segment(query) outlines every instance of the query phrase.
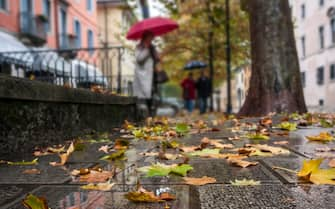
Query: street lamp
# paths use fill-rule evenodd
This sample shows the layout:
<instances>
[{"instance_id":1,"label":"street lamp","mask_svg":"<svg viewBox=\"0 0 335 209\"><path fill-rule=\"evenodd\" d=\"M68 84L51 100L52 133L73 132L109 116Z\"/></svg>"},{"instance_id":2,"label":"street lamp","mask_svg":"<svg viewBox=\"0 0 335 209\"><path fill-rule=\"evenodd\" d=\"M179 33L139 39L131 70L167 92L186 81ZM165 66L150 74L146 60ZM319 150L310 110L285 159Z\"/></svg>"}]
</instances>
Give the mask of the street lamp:
<instances>
[{"instance_id":1,"label":"street lamp","mask_svg":"<svg viewBox=\"0 0 335 209\"><path fill-rule=\"evenodd\" d=\"M231 55L230 36L230 13L229 0L226 0L225 4L226 10L226 39L227 37L226 44L226 53L227 79L227 113L230 114L232 113L232 109L231 92Z\"/></svg>"}]
</instances>

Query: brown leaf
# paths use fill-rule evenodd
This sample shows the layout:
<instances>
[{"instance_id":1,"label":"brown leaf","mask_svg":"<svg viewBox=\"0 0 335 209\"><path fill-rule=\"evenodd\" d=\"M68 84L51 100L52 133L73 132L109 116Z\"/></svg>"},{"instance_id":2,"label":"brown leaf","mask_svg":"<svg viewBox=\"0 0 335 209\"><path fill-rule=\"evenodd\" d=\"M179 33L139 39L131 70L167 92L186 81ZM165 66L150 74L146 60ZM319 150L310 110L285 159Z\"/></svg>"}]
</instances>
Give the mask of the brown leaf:
<instances>
[{"instance_id":1,"label":"brown leaf","mask_svg":"<svg viewBox=\"0 0 335 209\"><path fill-rule=\"evenodd\" d=\"M79 181L82 182L96 183L101 182L105 182L114 176L115 173L110 171L101 171L103 172L95 171L91 170L88 174L84 175L81 175Z\"/></svg>"},{"instance_id":2,"label":"brown leaf","mask_svg":"<svg viewBox=\"0 0 335 209\"><path fill-rule=\"evenodd\" d=\"M174 200L177 198L173 195L167 192L163 192L165 193L161 193L159 197L161 200L169 201Z\"/></svg>"},{"instance_id":3,"label":"brown leaf","mask_svg":"<svg viewBox=\"0 0 335 209\"><path fill-rule=\"evenodd\" d=\"M184 180L186 184L190 185L194 185L199 186L208 184L213 183L217 182L216 181L216 179L211 177L204 176L200 178L183 177L183 181Z\"/></svg>"},{"instance_id":4,"label":"brown leaf","mask_svg":"<svg viewBox=\"0 0 335 209\"><path fill-rule=\"evenodd\" d=\"M41 173L40 170L36 169L27 169L22 172L24 174L40 174Z\"/></svg>"},{"instance_id":5,"label":"brown leaf","mask_svg":"<svg viewBox=\"0 0 335 209\"><path fill-rule=\"evenodd\" d=\"M200 149L200 147L198 146L183 146L178 148L180 149L180 150L187 153L190 152L192 152Z\"/></svg>"},{"instance_id":6,"label":"brown leaf","mask_svg":"<svg viewBox=\"0 0 335 209\"><path fill-rule=\"evenodd\" d=\"M268 117L266 117L260 120L260 124L264 126L271 126L272 124L272 119Z\"/></svg>"},{"instance_id":7,"label":"brown leaf","mask_svg":"<svg viewBox=\"0 0 335 209\"><path fill-rule=\"evenodd\" d=\"M107 145L103 145L105 146L101 146L98 151L101 151L107 154L108 154L109 148L109 146Z\"/></svg>"},{"instance_id":8,"label":"brown leaf","mask_svg":"<svg viewBox=\"0 0 335 209\"><path fill-rule=\"evenodd\" d=\"M50 162L50 165L55 166L61 166L65 165L65 164L67 161L69 157L74 151L75 147L74 149L74 145L73 142L72 142L69 147L66 153L60 154L59 155L61 163L60 161L60 163L54 162Z\"/></svg>"},{"instance_id":9,"label":"brown leaf","mask_svg":"<svg viewBox=\"0 0 335 209\"><path fill-rule=\"evenodd\" d=\"M259 163L257 162L253 162L245 161L241 159L236 159L228 158L228 162L230 163L241 167L244 168L251 166L257 165Z\"/></svg>"}]
</instances>

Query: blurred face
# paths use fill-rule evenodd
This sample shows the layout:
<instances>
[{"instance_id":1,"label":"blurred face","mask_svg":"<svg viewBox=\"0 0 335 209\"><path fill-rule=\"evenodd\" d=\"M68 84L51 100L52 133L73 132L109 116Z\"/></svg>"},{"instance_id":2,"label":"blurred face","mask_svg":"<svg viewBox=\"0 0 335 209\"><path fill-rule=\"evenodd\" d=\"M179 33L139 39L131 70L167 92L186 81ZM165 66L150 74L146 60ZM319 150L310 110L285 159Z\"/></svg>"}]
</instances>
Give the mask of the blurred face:
<instances>
[{"instance_id":1,"label":"blurred face","mask_svg":"<svg viewBox=\"0 0 335 209\"><path fill-rule=\"evenodd\" d=\"M144 38L144 40L143 40L145 44L149 45L149 43L150 45L153 40L154 36L151 34L147 34Z\"/></svg>"}]
</instances>

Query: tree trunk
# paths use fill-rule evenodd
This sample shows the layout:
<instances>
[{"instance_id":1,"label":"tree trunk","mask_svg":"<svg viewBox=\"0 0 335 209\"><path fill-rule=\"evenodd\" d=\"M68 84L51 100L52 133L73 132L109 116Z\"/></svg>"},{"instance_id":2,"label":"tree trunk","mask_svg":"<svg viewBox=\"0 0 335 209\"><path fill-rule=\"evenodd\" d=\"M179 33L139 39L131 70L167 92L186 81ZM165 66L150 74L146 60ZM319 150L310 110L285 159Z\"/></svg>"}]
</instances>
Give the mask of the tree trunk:
<instances>
[{"instance_id":1,"label":"tree trunk","mask_svg":"<svg viewBox=\"0 0 335 209\"><path fill-rule=\"evenodd\" d=\"M288 0L249 0L247 8L250 16L251 46L252 58L252 73L249 92L245 102L239 113L242 116L262 116L274 111L278 113L285 112L290 113L294 112L305 113L306 109L301 82L298 58L296 48L294 36L292 20Z\"/></svg>"}]
</instances>

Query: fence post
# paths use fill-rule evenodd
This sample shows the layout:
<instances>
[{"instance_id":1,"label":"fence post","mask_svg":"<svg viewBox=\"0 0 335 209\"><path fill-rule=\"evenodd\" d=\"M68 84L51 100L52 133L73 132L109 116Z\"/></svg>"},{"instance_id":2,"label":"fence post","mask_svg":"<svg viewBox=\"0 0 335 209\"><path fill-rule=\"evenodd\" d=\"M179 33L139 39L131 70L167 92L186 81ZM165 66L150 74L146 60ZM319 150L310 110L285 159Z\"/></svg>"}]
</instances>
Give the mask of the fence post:
<instances>
[{"instance_id":1,"label":"fence post","mask_svg":"<svg viewBox=\"0 0 335 209\"><path fill-rule=\"evenodd\" d=\"M117 93L120 94L121 94L121 89L122 91L121 87L122 85L121 81L122 83L122 63L121 65L122 59L122 53L121 48L119 48L118 53L118 74L117 76L118 80Z\"/></svg>"}]
</instances>

